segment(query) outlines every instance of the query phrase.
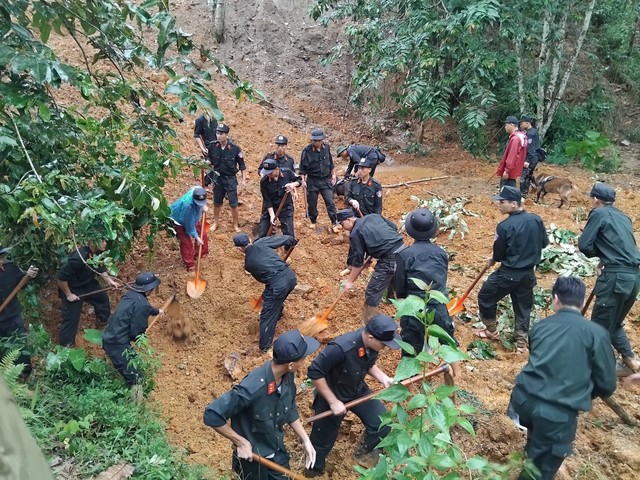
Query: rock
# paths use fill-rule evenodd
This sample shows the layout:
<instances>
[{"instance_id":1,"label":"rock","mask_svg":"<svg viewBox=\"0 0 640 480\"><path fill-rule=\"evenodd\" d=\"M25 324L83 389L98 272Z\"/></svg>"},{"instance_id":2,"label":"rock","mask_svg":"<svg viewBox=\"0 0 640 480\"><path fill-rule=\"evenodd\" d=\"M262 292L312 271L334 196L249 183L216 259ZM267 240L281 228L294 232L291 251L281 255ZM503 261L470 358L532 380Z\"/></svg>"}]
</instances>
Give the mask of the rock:
<instances>
[{"instance_id":1,"label":"rock","mask_svg":"<svg viewBox=\"0 0 640 480\"><path fill-rule=\"evenodd\" d=\"M196 399L195 395L191 394L188 394L187 398L190 403L194 403Z\"/></svg>"},{"instance_id":2,"label":"rock","mask_svg":"<svg viewBox=\"0 0 640 480\"><path fill-rule=\"evenodd\" d=\"M621 141L620 140L620 144L627 147L631 145L631 142L629 140L625 139Z\"/></svg>"},{"instance_id":3,"label":"rock","mask_svg":"<svg viewBox=\"0 0 640 480\"><path fill-rule=\"evenodd\" d=\"M297 294L303 295L313 291L313 287L311 285L303 284L297 284L294 288L292 293Z\"/></svg>"}]
</instances>

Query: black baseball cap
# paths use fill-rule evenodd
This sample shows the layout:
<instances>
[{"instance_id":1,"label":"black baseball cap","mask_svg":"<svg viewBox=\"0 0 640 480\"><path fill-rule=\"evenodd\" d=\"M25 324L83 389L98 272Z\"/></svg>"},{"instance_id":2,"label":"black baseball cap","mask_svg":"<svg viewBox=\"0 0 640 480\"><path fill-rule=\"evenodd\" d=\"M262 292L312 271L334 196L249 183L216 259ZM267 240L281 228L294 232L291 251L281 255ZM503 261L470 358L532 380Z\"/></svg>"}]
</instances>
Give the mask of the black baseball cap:
<instances>
[{"instance_id":1,"label":"black baseball cap","mask_svg":"<svg viewBox=\"0 0 640 480\"><path fill-rule=\"evenodd\" d=\"M361 167L367 168L371 168L371 162L369 159L365 158L361 158L359 162L358 161L358 166Z\"/></svg>"},{"instance_id":2,"label":"black baseball cap","mask_svg":"<svg viewBox=\"0 0 640 480\"><path fill-rule=\"evenodd\" d=\"M275 341L273 345L273 358L276 363L281 364L285 364L299 360L309 355L317 350L320 344L315 338L302 335L300 331L296 330L290 330L280 335Z\"/></svg>"},{"instance_id":3,"label":"black baseball cap","mask_svg":"<svg viewBox=\"0 0 640 480\"><path fill-rule=\"evenodd\" d=\"M260 175L267 175L274 171L279 166L277 161L273 159L265 159L261 164L261 165Z\"/></svg>"},{"instance_id":4,"label":"black baseball cap","mask_svg":"<svg viewBox=\"0 0 640 480\"><path fill-rule=\"evenodd\" d=\"M526 115L521 115L520 120L519 118L519 123L525 122L530 123L532 123L533 119L533 118Z\"/></svg>"},{"instance_id":5,"label":"black baseball cap","mask_svg":"<svg viewBox=\"0 0 640 480\"><path fill-rule=\"evenodd\" d=\"M224 133L228 133L229 131L229 127L227 124L221 123L217 125L216 131L219 132Z\"/></svg>"},{"instance_id":6,"label":"black baseball cap","mask_svg":"<svg viewBox=\"0 0 640 480\"><path fill-rule=\"evenodd\" d=\"M195 187L193 190L192 195L193 201L199 206L204 206L206 203L207 199L207 195L206 190L202 187Z\"/></svg>"},{"instance_id":7,"label":"black baseball cap","mask_svg":"<svg viewBox=\"0 0 640 480\"><path fill-rule=\"evenodd\" d=\"M288 140L286 136L280 135L278 135L275 140L275 144L282 145L286 145L288 144Z\"/></svg>"},{"instance_id":8,"label":"black baseball cap","mask_svg":"<svg viewBox=\"0 0 640 480\"><path fill-rule=\"evenodd\" d=\"M7 253L11 248L12 247L3 247L1 244L0 246L0 255L3 255Z\"/></svg>"},{"instance_id":9,"label":"black baseball cap","mask_svg":"<svg viewBox=\"0 0 640 480\"><path fill-rule=\"evenodd\" d=\"M356 216L351 208L345 208L347 209L342 209L337 212L336 216L337 222L342 222L350 218L352 218Z\"/></svg>"},{"instance_id":10,"label":"black baseball cap","mask_svg":"<svg viewBox=\"0 0 640 480\"><path fill-rule=\"evenodd\" d=\"M390 316L383 314L377 314L369 321L365 328L365 331L387 346L392 349L399 349L400 345L395 341L401 339L397 333L398 325Z\"/></svg>"},{"instance_id":11,"label":"black baseball cap","mask_svg":"<svg viewBox=\"0 0 640 480\"><path fill-rule=\"evenodd\" d=\"M512 124L517 125L519 124L519 120L514 116L508 116L505 120L504 124Z\"/></svg>"},{"instance_id":12,"label":"black baseball cap","mask_svg":"<svg viewBox=\"0 0 640 480\"><path fill-rule=\"evenodd\" d=\"M515 187L509 186L503 186L498 194L492 196L492 200L496 200L497 201L501 200L514 201L521 202L522 198L522 194L521 194L520 190Z\"/></svg>"},{"instance_id":13,"label":"black baseball cap","mask_svg":"<svg viewBox=\"0 0 640 480\"><path fill-rule=\"evenodd\" d=\"M598 199L605 202L615 202L616 194L614 189L610 186L604 183L600 182L596 182L593 186L591 191L590 196Z\"/></svg>"},{"instance_id":14,"label":"black baseball cap","mask_svg":"<svg viewBox=\"0 0 640 480\"><path fill-rule=\"evenodd\" d=\"M235 235L234 234L233 241L235 246L238 247L244 247L250 244L250 240L249 236L245 233L240 233Z\"/></svg>"}]
</instances>

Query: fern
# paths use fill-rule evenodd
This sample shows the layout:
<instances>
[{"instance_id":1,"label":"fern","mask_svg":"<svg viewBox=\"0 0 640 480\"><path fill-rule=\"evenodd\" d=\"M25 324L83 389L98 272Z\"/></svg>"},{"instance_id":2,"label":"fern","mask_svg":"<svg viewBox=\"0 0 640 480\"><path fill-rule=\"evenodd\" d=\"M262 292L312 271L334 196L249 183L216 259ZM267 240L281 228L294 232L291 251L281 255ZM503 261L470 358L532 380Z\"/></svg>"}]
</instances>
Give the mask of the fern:
<instances>
[{"instance_id":1,"label":"fern","mask_svg":"<svg viewBox=\"0 0 640 480\"><path fill-rule=\"evenodd\" d=\"M18 381L23 372L25 367L25 364L15 364L21 353L19 349L14 349L7 352L0 361L0 372L14 396L17 398L26 397L27 387Z\"/></svg>"}]
</instances>

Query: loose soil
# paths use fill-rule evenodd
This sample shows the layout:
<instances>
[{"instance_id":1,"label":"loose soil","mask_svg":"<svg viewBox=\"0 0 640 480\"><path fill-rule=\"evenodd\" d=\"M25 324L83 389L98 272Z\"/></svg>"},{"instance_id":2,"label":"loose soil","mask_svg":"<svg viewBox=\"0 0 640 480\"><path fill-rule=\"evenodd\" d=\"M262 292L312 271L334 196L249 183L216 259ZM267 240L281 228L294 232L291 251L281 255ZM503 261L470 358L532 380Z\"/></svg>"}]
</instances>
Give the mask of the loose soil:
<instances>
[{"instance_id":1,"label":"loose soil","mask_svg":"<svg viewBox=\"0 0 640 480\"><path fill-rule=\"evenodd\" d=\"M186 450L188 461L209 465L216 479L230 474L231 444L202 424L204 406L234 385L223 364L227 354L241 352L240 370L245 374L268 359L256 354L258 314L250 308L249 299L260 294L263 287L243 271L243 255L233 247L230 212L225 205L220 229L209 237L209 255L203 259L203 275L207 282L206 292L195 301L186 295L186 283L190 277L182 266L177 239L160 236L151 255L142 238L121 271L121 278L131 280L141 270L153 269L163 280L158 296L151 299L158 306L169 296L171 279L175 282L183 316L194 324L189 339L179 342L174 340L167 320L161 319L148 334L152 344L161 357L162 364L150 402L156 402L167 421L167 432L173 444ZM449 288L463 292L480 270L494 240L495 225L503 218L489 199L496 189L495 163L477 159L444 140L448 126L441 128L430 127L425 141L438 146L426 158L408 155L397 149L388 149L396 163L380 166L375 175L385 185L424 177L448 175L452 178L384 190L384 215L396 222L416 206L411 197L429 198L435 194L446 200L463 197L469 201L466 208L480 214L480 218L465 217L470 231L465 237L440 235L436 241L455 253L449 274ZM275 136L282 133L289 138L289 152L296 160L308 140L308 125L321 125L327 130L333 151L339 143L367 141L357 126L358 116L342 119L329 104L322 108L296 97L288 105L303 125L270 106L235 101L220 81L214 88L231 129L230 135L243 148L249 174L248 188L241 196L240 218L243 230L249 233L258 220L261 206L257 169L263 154L272 149ZM493 361L470 360L457 384L480 400L481 406L474 419L477 430L476 438L458 437L469 457L477 452L499 462L524 446L525 438L504 415L514 379L527 359L495 344L499 356ZM313 287L309 293L290 295L276 333L299 327L303 321L323 311L335 297L348 251L347 235L330 233L325 208L320 204L319 231L309 230L300 198L296 204L295 229L300 242L289 261L301 284ZM622 423L601 401L595 401L593 411L581 415L574 455L565 462L559 479L635 479L640 468L638 433ZM557 209L554 195L547 195L547 205L528 204L526 209L540 215L547 226L552 223L579 233L590 207L586 196L596 175L574 167L541 166L538 171L572 179L578 190L572 194L572 208ZM351 455L362 428L356 417L347 415L334 451L328 457L326 479L355 480ZM329 327L317 337L324 345L340 334L360 327L359 315L363 302L365 278L360 278L331 314ZM607 180L619 190L617 206L631 216L637 229L640 205L638 176L623 173L598 177ZM199 180L187 169L166 187L165 195L173 201ZM193 117L176 127L184 156L198 153L192 137ZM639 419L638 391L619 390L615 397L631 415ZM302 471L303 456L293 431L287 431L293 470ZM628 317L627 328L633 345L640 345L638 326L640 307L636 306ZM464 349L474 338L470 323L456 322L456 335ZM311 416L312 390L306 389L297 396L301 417ZM400 353L384 351L379 365L392 375ZM54 311L48 327L55 332L59 321L59 307L53 299ZM548 289L556 275L538 275L539 284ZM477 313L475 291L465 303L471 314ZM80 328L93 328L91 316L85 311ZM392 305L384 304L380 310L393 315ZM306 366L298 373L298 383L305 380ZM73 48L61 44L60 49L73 56ZM189 4L181 2L179 13L184 14ZM81 345L97 351L81 339ZM338 162L338 171L347 166ZM119 300L112 294L113 306ZM589 288L595 281L587 278Z\"/></svg>"}]
</instances>

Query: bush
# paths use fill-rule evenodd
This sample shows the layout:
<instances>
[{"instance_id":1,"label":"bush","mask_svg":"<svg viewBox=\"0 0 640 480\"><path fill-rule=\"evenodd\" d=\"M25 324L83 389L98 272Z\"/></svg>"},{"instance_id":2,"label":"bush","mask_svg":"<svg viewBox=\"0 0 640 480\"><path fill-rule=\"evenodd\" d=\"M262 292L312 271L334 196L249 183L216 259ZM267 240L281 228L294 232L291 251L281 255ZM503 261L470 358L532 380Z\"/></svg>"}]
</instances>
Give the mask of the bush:
<instances>
[{"instance_id":1,"label":"bush","mask_svg":"<svg viewBox=\"0 0 640 480\"><path fill-rule=\"evenodd\" d=\"M573 159L578 158L581 162L583 167L594 171L611 173L619 170L620 162L618 153L611 143L609 138L596 131L587 131L581 140L571 140L566 143L565 151L568 157Z\"/></svg>"}]
</instances>

